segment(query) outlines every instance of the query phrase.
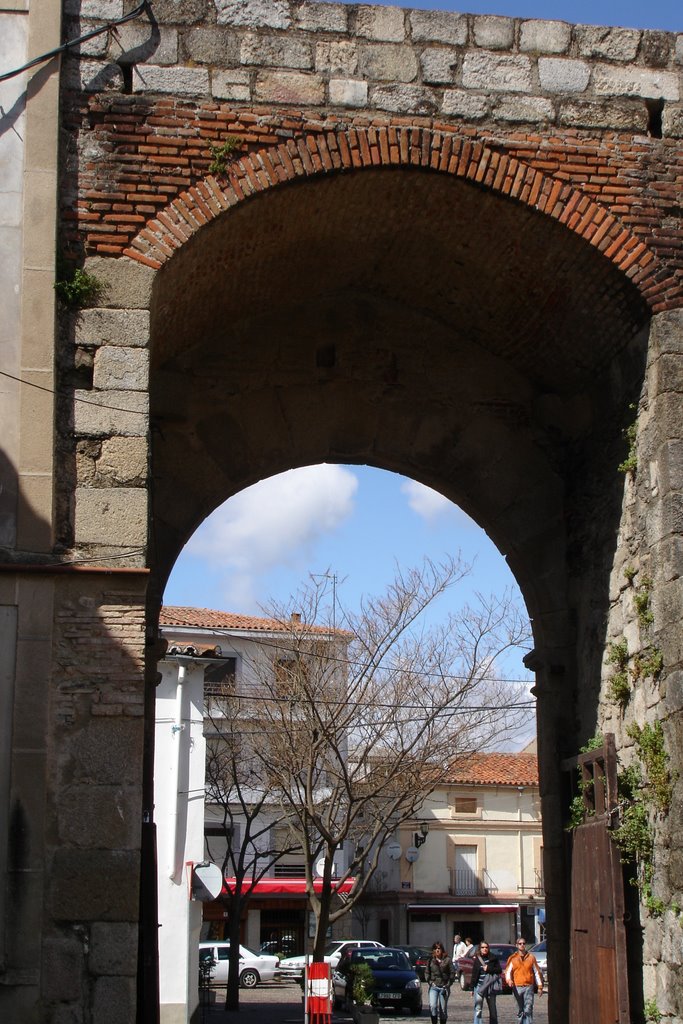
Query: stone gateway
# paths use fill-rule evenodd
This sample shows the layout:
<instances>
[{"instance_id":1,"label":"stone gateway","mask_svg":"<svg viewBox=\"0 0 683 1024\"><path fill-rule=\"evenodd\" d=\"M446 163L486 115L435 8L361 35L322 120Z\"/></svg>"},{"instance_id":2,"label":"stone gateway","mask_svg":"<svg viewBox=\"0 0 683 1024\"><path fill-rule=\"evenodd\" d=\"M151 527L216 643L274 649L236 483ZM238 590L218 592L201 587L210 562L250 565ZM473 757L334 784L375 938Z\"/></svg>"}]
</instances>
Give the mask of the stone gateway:
<instances>
[{"instance_id":1,"label":"stone gateway","mask_svg":"<svg viewBox=\"0 0 683 1024\"><path fill-rule=\"evenodd\" d=\"M157 1016L153 748L158 616L165 581L185 542L216 505L260 478L322 461L374 465L419 479L458 503L486 529L515 572L533 624L549 943L553 960L549 1019L565 1024L581 986L571 964L571 786L580 749L612 735L621 779L640 777L608 824L613 836L636 801L642 827L626 891L629 997L633 1021L655 1008L672 1022L683 1022L683 727L682 719L683 392L683 34L384 7L278 0L160 0L137 7L123 0L10 0L0 15L0 216L2 355L0 538L0 1015L4 1021L145 1024Z\"/></svg>"}]
</instances>

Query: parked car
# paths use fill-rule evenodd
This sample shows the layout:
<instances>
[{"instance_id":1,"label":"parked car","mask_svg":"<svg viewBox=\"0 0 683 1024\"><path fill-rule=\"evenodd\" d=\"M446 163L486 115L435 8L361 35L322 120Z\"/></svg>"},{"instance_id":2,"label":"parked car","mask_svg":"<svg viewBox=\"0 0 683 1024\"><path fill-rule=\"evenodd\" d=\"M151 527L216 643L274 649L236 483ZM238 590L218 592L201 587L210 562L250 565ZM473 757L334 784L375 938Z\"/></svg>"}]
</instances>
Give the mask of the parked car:
<instances>
[{"instance_id":1,"label":"parked car","mask_svg":"<svg viewBox=\"0 0 683 1024\"><path fill-rule=\"evenodd\" d=\"M283 938L282 940L271 940L262 942L258 952L262 955L265 954L277 955L279 959L286 957L290 957L295 954L296 944L294 939Z\"/></svg>"},{"instance_id":2,"label":"parked car","mask_svg":"<svg viewBox=\"0 0 683 1024\"><path fill-rule=\"evenodd\" d=\"M263 955L256 953L244 946L240 945L239 968L239 982L241 987L248 988L253 988L262 982L272 981L279 972L279 957L270 955ZM199 943L199 957L200 963L213 960L215 965L211 971L209 983L215 985L226 985L228 980L230 941L207 941Z\"/></svg>"},{"instance_id":3,"label":"parked car","mask_svg":"<svg viewBox=\"0 0 683 1024\"><path fill-rule=\"evenodd\" d=\"M478 949L478 946L474 946L470 952L466 956L458 958L457 963L460 985L463 990L470 990L472 987L471 981L472 977L472 971ZM498 958L500 962L503 972L509 958L515 951L517 947L513 944L509 944L491 943L489 946L490 952ZM503 994L509 994L512 990L503 982Z\"/></svg>"},{"instance_id":4,"label":"parked car","mask_svg":"<svg viewBox=\"0 0 683 1024\"><path fill-rule=\"evenodd\" d=\"M373 940L358 940L340 939L330 943L323 952L324 961L331 964L333 971L338 964L341 957L348 950L358 948L383 948L382 944ZM300 980L308 957L304 955L294 957L289 957L280 961L281 978L290 980Z\"/></svg>"},{"instance_id":5,"label":"parked car","mask_svg":"<svg viewBox=\"0 0 683 1024\"><path fill-rule=\"evenodd\" d=\"M371 995L371 1004L378 1008L392 1008L399 1012L405 1008L415 1015L422 1013L422 985L417 973L411 966L406 952L401 948L381 947L354 949L341 965L342 970L333 970L334 1004L336 1009L342 1007L347 999L347 984L354 965L364 963L370 967L373 977L373 985Z\"/></svg>"},{"instance_id":6,"label":"parked car","mask_svg":"<svg viewBox=\"0 0 683 1024\"><path fill-rule=\"evenodd\" d=\"M539 967L543 976L545 982L547 985L547 942L544 940L529 947L529 951L533 953L536 958Z\"/></svg>"},{"instance_id":7,"label":"parked car","mask_svg":"<svg viewBox=\"0 0 683 1024\"><path fill-rule=\"evenodd\" d=\"M431 951L429 947L399 944L391 948L400 949L406 953L411 965L418 975L420 980L424 981L424 974L425 968L431 955Z\"/></svg>"}]
</instances>

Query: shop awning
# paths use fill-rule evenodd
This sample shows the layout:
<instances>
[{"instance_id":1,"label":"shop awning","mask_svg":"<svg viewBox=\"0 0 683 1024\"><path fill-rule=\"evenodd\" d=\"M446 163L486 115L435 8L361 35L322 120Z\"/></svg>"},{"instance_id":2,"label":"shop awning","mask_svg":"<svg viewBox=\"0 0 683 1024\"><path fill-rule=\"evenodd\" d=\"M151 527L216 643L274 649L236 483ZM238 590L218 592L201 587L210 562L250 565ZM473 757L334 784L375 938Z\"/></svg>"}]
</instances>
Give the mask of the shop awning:
<instances>
[{"instance_id":1,"label":"shop awning","mask_svg":"<svg viewBox=\"0 0 683 1024\"><path fill-rule=\"evenodd\" d=\"M261 896L286 894L306 897L306 880L302 878L268 878L260 879L251 890L252 894ZM350 878L341 883L334 883L335 891L341 895L347 894L351 890L356 878ZM227 891L233 892L236 882L235 877L225 877L225 885ZM314 879L314 888L317 894L322 891L322 879ZM243 883L243 888L247 889L247 883Z\"/></svg>"},{"instance_id":2,"label":"shop awning","mask_svg":"<svg viewBox=\"0 0 683 1024\"><path fill-rule=\"evenodd\" d=\"M465 912L488 913L515 913L519 910L520 904L450 904L439 903L437 904L409 904L407 909L411 912L415 912L432 911L441 913L450 911Z\"/></svg>"}]
</instances>

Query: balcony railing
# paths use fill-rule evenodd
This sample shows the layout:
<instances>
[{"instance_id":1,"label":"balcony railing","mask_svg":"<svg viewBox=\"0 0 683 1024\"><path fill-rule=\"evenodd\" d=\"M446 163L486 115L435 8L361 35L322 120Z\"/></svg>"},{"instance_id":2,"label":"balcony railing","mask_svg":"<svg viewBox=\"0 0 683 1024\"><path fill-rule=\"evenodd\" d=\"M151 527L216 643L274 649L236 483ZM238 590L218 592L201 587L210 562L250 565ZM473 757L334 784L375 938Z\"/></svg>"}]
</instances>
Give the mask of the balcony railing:
<instances>
[{"instance_id":1,"label":"balcony railing","mask_svg":"<svg viewBox=\"0 0 683 1024\"><path fill-rule=\"evenodd\" d=\"M493 882L486 870L482 871L482 878L469 869L451 869L451 895L460 896L483 896L497 891L497 887Z\"/></svg>"}]
</instances>

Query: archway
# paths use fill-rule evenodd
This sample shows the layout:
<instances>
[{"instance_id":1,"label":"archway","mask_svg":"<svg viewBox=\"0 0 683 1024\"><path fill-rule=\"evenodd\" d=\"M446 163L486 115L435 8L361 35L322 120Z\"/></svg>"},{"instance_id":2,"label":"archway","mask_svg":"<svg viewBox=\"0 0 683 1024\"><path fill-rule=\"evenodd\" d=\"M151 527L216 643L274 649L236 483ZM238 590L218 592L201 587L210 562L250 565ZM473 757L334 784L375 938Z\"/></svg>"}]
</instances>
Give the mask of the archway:
<instances>
[{"instance_id":1,"label":"archway","mask_svg":"<svg viewBox=\"0 0 683 1024\"><path fill-rule=\"evenodd\" d=\"M406 168L377 168L295 182L269 191L219 215L184 243L156 276L152 310L150 398L153 430L153 545L158 557L152 615L175 557L198 523L225 498L258 479L289 468L325 461L368 464L404 473L434 487L461 506L483 526L508 560L523 593L534 628L548 899L556 935L568 934L559 758L576 753L578 737L594 732L608 602L607 581L616 541L623 482L617 471L629 401L637 396L643 379L648 311L640 292L600 249L536 209L464 179ZM559 1013L567 995L560 983L552 996Z\"/></svg>"}]
</instances>

